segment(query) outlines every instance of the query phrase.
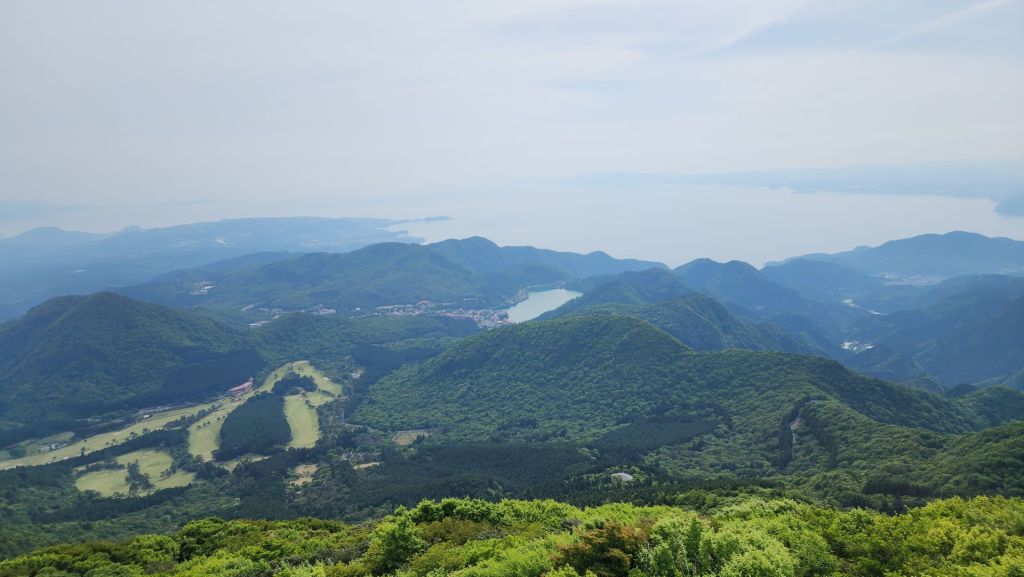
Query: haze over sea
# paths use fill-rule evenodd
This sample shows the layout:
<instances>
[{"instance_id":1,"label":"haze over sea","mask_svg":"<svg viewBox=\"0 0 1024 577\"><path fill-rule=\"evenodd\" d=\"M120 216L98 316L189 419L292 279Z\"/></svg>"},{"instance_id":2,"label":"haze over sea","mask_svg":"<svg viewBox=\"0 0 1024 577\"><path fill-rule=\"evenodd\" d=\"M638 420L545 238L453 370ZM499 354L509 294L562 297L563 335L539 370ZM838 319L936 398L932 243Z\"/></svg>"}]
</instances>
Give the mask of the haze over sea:
<instances>
[{"instance_id":1,"label":"haze over sea","mask_svg":"<svg viewBox=\"0 0 1024 577\"><path fill-rule=\"evenodd\" d=\"M430 242L479 235L503 245L527 245L585 253L599 249L619 258L653 259L674 266L698 257L745 260L756 265L808 252L834 252L920 234L963 230L1024 240L1024 218L998 215L991 200L918 195L823 193L797 193L784 189L698 185L630 186L624 187L526 183L508 188L425 194L347 196L334 202L328 197L267 200L248 203L171 203L143 202L133 205L85 207L40 217L0 222L0 232L7 236L39 226L56 226L73 230L112 232L133 224L147 228L227 218L277 216L371 217L405 220L444 215L450 219L401 223L393 228L407 231Z\"/></svg>"}]
</instances>

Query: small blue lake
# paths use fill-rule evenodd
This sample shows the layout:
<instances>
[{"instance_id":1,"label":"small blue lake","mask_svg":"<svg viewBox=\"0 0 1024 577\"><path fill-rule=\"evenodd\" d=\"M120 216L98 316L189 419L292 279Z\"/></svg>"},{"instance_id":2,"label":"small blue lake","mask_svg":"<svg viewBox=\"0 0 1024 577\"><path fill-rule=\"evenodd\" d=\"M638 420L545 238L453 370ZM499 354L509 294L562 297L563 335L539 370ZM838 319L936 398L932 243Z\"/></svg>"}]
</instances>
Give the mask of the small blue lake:
<instances>
[{"instance_id":1,"label":"small blue lake","mask_svg":"<svg viewBox=\"0 0 1024 577\"><path fill-rule=\"evenodd\" d=\"M579 292L560 288L550 290L529 292L527 299L518 303L508 310L508 319L512 322L518 323L530 320L558 307L571 300L583 294Z\"/></svg>"}]
</instances>

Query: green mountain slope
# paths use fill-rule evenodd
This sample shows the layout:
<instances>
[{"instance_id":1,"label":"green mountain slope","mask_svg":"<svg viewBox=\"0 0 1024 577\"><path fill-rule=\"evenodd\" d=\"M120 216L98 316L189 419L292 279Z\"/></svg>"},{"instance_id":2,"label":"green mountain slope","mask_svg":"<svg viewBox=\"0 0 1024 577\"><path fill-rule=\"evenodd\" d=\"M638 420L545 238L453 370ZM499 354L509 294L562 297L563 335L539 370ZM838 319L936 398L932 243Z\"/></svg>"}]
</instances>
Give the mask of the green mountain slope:
<instances>
[{"instance_id":1,"label":"green mountain slope","mask_svg":"<svg viewBox=\"0 0 1024 577\"><path fill-rule=\"evenodd\" d=\"M100 293L83 297L59 297L36 307L23 317L0 327L0 414L11 421L20 422L67 417L87 417L110 410L196 398L236 384L258 371L263 363L242 334L203 317L106 293Z\"/></svg>"},{"instance_id":2,"label":"green mountain slope","mask_svg":"<svg viewBox=\"0 0 1024 577\"><path fill-rule=\"evenodd\" d=\"M978 494L995 494L1024 496L1024 485L1019 474L1024 458L1024 422L1018 421L978 431L955 435L945 435L923 429L881 424L835 401L822 401L808 404L796 413L789 429L790 441L782 457L786 472L795 475L804 488L837 502L849 505L870 505L872 496L892 496L910 498Z\"/></svg>"},{"instance_id":3,"label":"green mountain slope","mask_svg":"<svg viewBox=\"0 0 1024 577\"><path fill-rule=\"evenodd\" d=\"M764 315L803 310L807 308L807 303L797 292L774 283L752 266L744 262L736 261L721 263L708 259L699 259L678 267L674 271L686 284L718 299L727 304L733 303L758 315Z\"/></svg>"},{"instance_id":4,"label":"green mountain slope","mask_svg":"<svg viewBox=\"0 0 1024 577\"><path fill-rule=\"evenodd\" d=\"M958 231L942 234L927 234L909 238L890 241L876 247L859 247L851 251L829 255L823 254L806 255L804 258L834 262L854 270L869 274L893 274L905 277L920 276L924 277L945 278L967 275L1002 274L1024 274L1024 241L996 237L992 238L980 234Z\"/></svg>"},{"instance_id":5,"label":"green mountain slope","mask_svg":"<svg viewBox=\"0 0 1024 577\"><path fill-rule=\"evenodd\" d=\"M451 239L428 245L431 250L470 270L481 272L508 274L514 272L521 275L535 274L539 276L549 275L549 280L566 280L572 278L583 278L656 268L667 269L660 263L630 259L615 259L603 252L581 254L541 249L529 246L500 246L483 237L472 237L465 239Z\"/></svg>"},{"instance_id":6,"label":"green mountain slope","mask_svg":"<svg viewBox=\"0 0 1024 577\"><path fill-rule=\"evenodd\" d=\"M576 311L606 304L643 305L690 294L694 291L685 285L678 277L669 270L656 268L639 271L631 271L615 275L601 276L571 281L567 286L584 294L564 304L557 309L544 314L541 319L561 317Z\"/></svg>"},{"instance_id":7,"label":"green mountain slope","mask_svg":"<svg viewBox=\"0 0 1024 577\"><path fill-rule=\"evenodd\" d=\"M640 318L663 330L694 350L701 351L721 350L733 348L760 351L777 351L807 353L815 353L815 349L790 336L779 328L769 324L756 324L737 317L715 300L698 293L694 293L681 297L662 300L644 306L608 304L582 308L571 314L582 315L615 314Z\"/></svg>"},{"instance_id":8,"label":"green mountain slope","mask_svg":"<svg viewBox=\"0 0 1024 577\"><path fill-rule=\"evenodd\" d=\"M203 305L213 307L238 307L253 304L266 308L305 309L319 304L345 311L385 305L415 303L421 300L448 302L461 306L481 306L497 304L515 294L516 287L509 279L473 272L420 245L393 243L382 243L344 254L312 254L269 264L258 269L227 277L202 300Z\"/></svg>"},{"instance_id":9,"label":"green mountain slope","mask_svg":"<svg viewBox=\"0 0 1024 577\"><path fill-rule=\"evenodd\" d=\"M851 326L851 332L856 338L900 359L949 387L983 381L1010 382L1012 376L1024 369L1024 318L1024 293L981 289L954 294L922 309L898 312ZM850 361L853 366L864 366L872 360L865 361L857 357L871 357L877 351L871 350L854 356Z\"/></svg>"},{"instance_id":10,"label":"green mountain slope","mask_svg":"<svg viewBox=\"0 0 1024 577\"><path fill-rule=\"evenodd\" d=\"M790 425L806 406L828 402L870 424L858 439L878 438L877 454L868 460L876 464L899 456L903 445L888 442L881 432L890 426L902 432L927 431L937 438L978 430L1024 416L1020 393L1002 392L1018 405L1009 411L972 396L956 399L857 375L835 362L808 356L735 350L695 354L670 335L639 319L609 315L538 322L497 330L462 341L435 359L398 371L376 384L351 420L386 429L437 428L447 432L445 439L477 440L568 441L608 449L612 433L619 453L626 438L636 455L653 451L646 465L685 475L735 474L742 476L771 476L781 473L808 475L830 469L829 460L808 462L808 470L784 469L790 459ZM648 437L664 437L664 447L652 446ZM866 476L868 467L853 473Z\"/></svg>"},{"instance_id":11,"label":"green mountain slope","mask_svg":"<svg viewBox=\"0 0 1024 577\"><path fill-rule=\"evenodd\" d=\"M990 378L1010 375L1024 369L1024 294L1006 303L993 313L974 320L958 331L939 335L931 346L916 346L920 350L914 358L930 372L947 383L974 382Z\"/></svg>"},{"instance_id":12,"label":"green mountain slope","mask_svg":"<svg viewBox=\"0 0 1024 577\"><path fill-rule=\"evenodd\" d=\"M417 240L402 233L387 230L395 222L381 219L284 217L233 219L149 229L131 227L113 234L95 234L49 229L37 229L12 238L0 238L0 303L9 306L13 314L19 314L51 297L69 294L83 294L111 288L150 282L153 278L166 273L251 254L270 251L310 252L315 251L345 252L376 242Z\"/></svg>"},{"instance_id":13,"label":"green mountain slope","mask_svg":"<svg viewBox=\"0 0 1024 577\"><path fill-rule=\"evenodd\" d=\"M118 289L123 294L157 303L183 307L202 306L235 313L244 307L292 310L306 309L320 305L336 309L342 314L360 312L378 306L413 304L426 300L450 308L499 308L509 303L521 289L531 286L563 282L571 279L662 266L651 262L614 259L602 253L583 255L544 250L531 247L500 247L485 239L475 237L463 240L451 240L431 245L381 243L343 254L318 253L288 257L275 254L259 255L170 274L148 284Z\"/></svg>"},{"instance_id":14,"label":"green mountain slope","mask_svg":"<svg viewBox=\"0 0 1024 577\"><path fill-rule=\"evenodd\" d=\"M674 380L674 361L689 350L673 337L638 319L608 316L572 318L507 327L466 339L438 357L377 383L353 420L393 429L445 426L454 428L462 438L483 438L504 426L514 426L521 420L536 421L540 437L565 429L564 436L578 438L650 410L656 392Z\"/></svg>"},{"instance_id":15,"label":"green mountain slope","mask_svg":"<svg viewBox=\"0 0 1024 577\"><path fill-rule=\"evenodd\" d=\"M860 306L885 313L926 308L956 295L967 293L984 293L995 299L1024 294L1024 277L1003 275L969 275L950 278L931 285L899 284L888 284L881 288L858 296L856 302Z\"/></svg>"},{"instance_id":16,"label":"green mountain slope","mask_svg":"<svg viewBox=\"0 0 1024 577\"><path fill-rule=\"evenodd\" d=\"M926 464L923 476L931 481L937 494L944 495L976 493L1001 494L1012 496L1024 496L1024 475L1019 474L1024 468L1024 423L1018 421L960 437L948 444L940 454Z\"/></svg>"},{"instance_id":17,"label":"green mountain slope","mask_svg":"<svg viewBox=\"0 0 1024 577\"><path fill-rule=\"evenodd\" d=\"M159 276L146 284L112 289L113 291L131 298L176 307L190 307L200 304L205 300L207 292L223 282L225 278L251 271L274 262L297 258L300 254L275 252L251 254L215 262L210 264L191 269L173 271Z\"/></svg>"},{"instance_id":18,"label":"green mountain slope","mask_svg":"<svg viewBox=\"0 0 1024 577\"><path fill-rule=\"evenodd\" d=\"M768 279L784 287L795 291L805 298L825 302L837 302L881 288L884 280L845 267L836 263L800 258L763 267L760 272Z\"/></svg>"},{"instance_id":19,"label":"green mountain slope","mask_svg":"<svg viewBox=\"0 0 1024 577\"><path fill-rule=\"evenodd\" d=\"M469 319L427 316L373 316L348 318L302 314L291 314L261 326L251 333L251 340L270 366L280 366L287 362L300 359L307 360L320 369L336 374L344 374L359 368L365 370L359 384L371 382L401 365L439 354L453 339L474 334L480 329Z\"/></svg>"},{"instance_id":20,"label":"green mountain slope","mask_svg":"<svg viewBox=\"0 0 1024 577\"><path fill-rule=\"evenodd\" d=\"M810 356L734 351L695 354L669 334L640 319L607 315L530 323L493 331L466 339L436 358L388 377L371 390L371 399L360 408L355 418L381 427L408 428L427 426L449 426L456 430L493 431L508 419L529 418L548 425L567 424L568 437L582 437L606 427L701 402L725 406L731 419L761 420L767 414L772 428L793 405L808 397L835 398L859 412L881 422L949 432L976 430L992 424L995 418L967 402L856 375L835 362Z\"/></svg>"},{"instance_id":21,"label":"green mountain slope","mask_svg":"<svg viewBox=\"0 0 1024 577\"><path fill-rule=\"evenodd\" d=\"M297 360L308 360L338 376L363 367L369 381L407 362L440 353L451 338L470 335L479 329L468 319L423 316L346 318L298 314L285 316L254 330L238 330L191 311L183 311L138 301L107 292L88 296L51 299L17 320L0 325L0 430L20 438L82 428L84 420L113 412L164 404L200 400L215 396L270 367Z\"/></svg>"}]
</instances>

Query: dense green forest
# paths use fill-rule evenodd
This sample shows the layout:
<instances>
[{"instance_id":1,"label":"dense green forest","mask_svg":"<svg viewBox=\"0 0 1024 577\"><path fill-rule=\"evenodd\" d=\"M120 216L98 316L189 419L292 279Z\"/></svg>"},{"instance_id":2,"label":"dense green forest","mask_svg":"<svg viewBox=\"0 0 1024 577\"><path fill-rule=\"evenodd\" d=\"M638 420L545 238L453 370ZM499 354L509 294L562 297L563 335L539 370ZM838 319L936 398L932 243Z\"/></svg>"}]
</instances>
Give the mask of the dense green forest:
<instances>
[{"instance_id":1,"label":"dense green forest","mask_svg":"<svg viewBox=\"0 0 1024 577\"><path fill-rule=\"evenodd\" d=\"M315 448L274 452L288 442L289 429L276 396L258 397L230 415L221 432L223 459L255 450L271 457L228 470L190 457L185 436L143 435L136 441L61 463L0 473L0 554L9 555L64 539L119 538L142 532L169 532L191 519L209 515L284 519L310 515L355 522L378 517L398 505L413 506L421 499L456 495L483 498L557 498L574 504L595 505L618 499L639 504L663 504L688 491L766 490L830 505L867 507L893 512L951 495L1024 495L1018 471L1024 470L1021 417L1024 412L1024 395L998 386L944 396L862 377L831 361L803 355L735 350L698 353L645 320L622 314L572 315L564 319L525 324L477 334L471 323L438 317L372 317L349 319L292 314L249 333L249 342L273 366L302 355L346 382L346 396L317 408L323 436ZM105 498L76 490L77 467L105 468L115 456L150 445L171 453L177 469L196 474L192 485L139 497ZM406 447L394 444L392 434L403 429L425 430L426 437ZM613 483L611 474L622 470L635 477L629 484ZM316 466L301 486L295 469ZM357 381L344 376L355 366L365 370ZM188 421L157 433L181 433ZM266 435L266 446L250 446Z\"/></svg>"},{"instance_id":2,"label":"dense green forest","mask_svg":"<svg viewBox=\"0 0 1024 577\"><path fill-rule=\"evenodd\" d=\"M394 429L446 426L455 434L474 435L491 433L509 420L529 417L537 420L539 429L566 428L559 436L583 440L613 426L667 411L723 407L722 419L744 419L747 430L759 422L773 432L794 406L808 400L834 398L878 422L950 433L973 431L1019 417L1024 405L1024 396L998 388L957 398L925 392L857 375L835 362L808 356L734 350L696 354L670 335L641 320L619 315L601 315L532 323L500 329L462 340L437 357L394 373L375 386L352 420Z\"/></svg>"},{"instance_id":3,"label":"dense green forest","mask_svg":"<svg viewBox=\"0 0 1024 577\"><path fill-rule=\"evenodd\" d=\"M272 394L282 396L290 394L298 394L304 391L309 392L317 390L317 386L315 381L312 377L300 375L294 372L288 372L282 378L275 382L271 390Z\"/></svg>"},{"instance_id":4,"label":"dense green forest","mask_svg":"<svg viewBox=\"0 0 1024 577\"><path fill-rule=\"evenodd\" d=\"M928 288L893 286L835 264L808 260L760 271L742 263L697 261L676 271L602 255L572 255L471 239L428 246L387 244L344 255L266 255L219 265L209 309L177 310L109 294L54 299L0 328L0 446L10 458L34 451L37 466L0 470L0 560L0 575L449 575L653 576L729 575L1020 575L1024 518L1024 396L1000 376L1019 367L1021 283L1008 277L958 278ZM451 306L501 303L531 282L563 282L586 293L536 321L484 331L468 318L420 313L414 316L284 314L253 328L237 322L250 298L285 307L341 295L350 304L418 298L421 290L452 298ZM202 412L145 427L148 412L197 409L154 405L211 400L252 376L261 393L202 405ZM137 430L80 452L74 443L50 463L52 446L138 422ZM915 310L876 314L854 303L824 302L851 294L870 302L919 303ZM170 274L158 289L170 294L205 275L194 271ZM144 490L113 492L86 481L107 474ZM836 353L839 332L847 330L862 348L835 354L844 364L814 354ZM155 490L163 473L184 475L183 486ZM914 387L857 374L848 365L914 383ZM166 464L144 475L147 454ZM968 382L945 389L933 375ZM691 284L726 301L695 293Z\"/></svg>"},{"instance_id":5,"label":"dense green forest","mask_svg":"<svg viewBox=\"0 0 1024 577\"><path fill-rule=\"evenodd\" d=\"M898 352L940 382L950 386L962 383L981 382L1006 376L1018 372L1024 364L1024 332L1020 328L1024 323L1024 280L1016 290L1009 292L984 288L947 297L928 307L892 314L877 322L858 328L868 338Z\"/></svg>"},{"instance_id":6,"label":"dense green forest","mask_svg":"<svg viewBox=\"0 0 1024 577\"><path fill-rule=\"evenodd\" d=\"M462 341L436 358L398 371L376 384L350 420L385 429L430 428L443 430L447 440L544 443L566 442L592 448L607 466L637 463L677 479L731 476L742 478L787 478L808 492L844 504L892 505L892 498L999 491L1018 495L1021 487L1011 472L1021 462L1021 449L1001 446L1005 466L995 468L987 480L979 475L984 455L961 450L1002 429L983 430L1024 416L1024 394L996 386L955 398L901 386L851 373L835 362L809 356L741 351L694 353L670 335L641 320L617 315L577 316L496 330ZM894 482L884 491L864 490L874 479L888 475ZM938 462L959 462L959 470L940 469ZM1020 436L1020 427L1007 424L1004 435Z\"/></svg>"},{"instance_id":7,"label":"dense green forest","mask_svg":"<svg viewBox=\"0 0 1024 577\"><path fill-rule=\"evenodd\" d=\"M284 316L253 331L208 318L200 312L180 311L104 292L86 297L62 297L43 303L18 320L0 325L0 447L24 439L96 427L96 422L127 418L133 410L160 405L209 399L250 378L292 360L307 359L324 369L338 374L362 366L373 378L404 363L439 353L452 337L466 336L479 330L471 320L442 317L381 317L339 318L297 314ZM373 352L376 345L408 348L416 353L387 356Z\"/></svg>"},{"instance_id":8,"label":"dense green forest","mask_svg":"<svg viewBox=\"0 0 1024 577\"><path fill-rule=\"evenodd\" d=\"M349 357L359 357L355 363L369 370L378 367L377 358L372 355L359 355L369 347L416 341L422 346L429 346L433 354L440 352L451 338L471 335L479 330L474 322L468 319L427 316L372 316L349 318L294 314L284 316L253 331L250 338L271 367L299 359L305 359L328 371L337 371L354 368ZM386 363L390 369L394 363Z\"/></svg>"},{"instance_id":9,"label":"dense green forest","mask_svg":"<svg viewBox=\"0 0 1024 577\"><path fill-rule=\"evenodd\" d=\"M228 460L248 453L265 454L275 448L283 448L291 437L291 431L284 414L284 401L281 395L263 393L255 396L230 413L224 420L220 433L220 449L214 453L218 460Z\"/></svg>"},{"instance_id":10,"label":"dense green forest","mask_svg":"<svg viewBox=\"0 0 1024 577\"><path fill-rule=\"evenodd\" d=\"M378 575L401 577L679 577L692 575L734 577L868 577L927 575L938 577L1011 577L1024 573L1024 500L988 498L938 500L902 515L890 516L863 510L838 511L788 499L742 496L712 501L697 509L685 505L647 507L618 503L583 509L554 501L485 501L458 499L422 502L410 509L402 508L375 523L356 526L308 518L289 521L220 520L212 518L192 522L170 535L142 535L121 542L91 542L50 547L0 563L0 577L122 577L152 575L211 577L347 577Z\"/></svg>"},{"instance_id":11,"label":"dense green forest","mask_svg":"<svg viewBox=\"0 0 1024 577\"><path fill-rule=\"evenodd\" d=\"M378 243L345 254L317 253L276 260L257 267L240 267L217 274L216 288L201 294L192 294L197 282L210 276L184 271L148 284L124 289L125 294L148 301L177 306L202 306L228 311L251 305L261 308L302 309L323 305L348 313L385 305L410 304L425 300L457 307L481 308L505 305L525 286L563 282L570 279L664 266L654 262L615 259L603 253L579 254L559 252L527 247L501 247L479 237L424 245L397 243Z\"/></svg>"},{"instance_id":12,"label":"dense green forest","mask_svg":"<svg viewBox=\"0 0 1024 577\"><path fill-rule=\"evenodd\" d=\"M586 306L572 302L547 314L545 318L557 318L568 314L579 315L612 314L631 316L645 320L675 337L692 349L699 351L718 350L733 348L760 351L780 351L813 354L820 351L787 334L781 328L765 323L759 324L747 321L729 312L726 308L709 297L696 293L665 299L643 305L620 304L611 302Z\"/></svg>"},{"instance_id":13,"label":"dense green forest","mask_svg":"<svg viewBox=\"0 0 1024 577\"><path fill-rule=\"evenodd\" d=\"M95 416L110 411L175 401L195 400L237 384L261 369L264 363L242 332L194 314L144 303L107 292L83 297L61 297L40 305L18 320L0 326L0 418L20 423Z\"/></svg>"}]
</instances>

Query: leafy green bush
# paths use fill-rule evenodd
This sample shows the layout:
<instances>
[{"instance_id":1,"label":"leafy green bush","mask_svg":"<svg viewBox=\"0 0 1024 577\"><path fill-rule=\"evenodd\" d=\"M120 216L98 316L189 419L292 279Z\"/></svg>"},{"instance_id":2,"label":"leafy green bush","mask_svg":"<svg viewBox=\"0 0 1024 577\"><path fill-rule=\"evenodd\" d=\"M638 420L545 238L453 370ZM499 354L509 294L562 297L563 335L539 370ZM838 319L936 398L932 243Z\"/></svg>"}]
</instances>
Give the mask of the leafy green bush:
<instances>
[{"instance_id":1,"label":"leafy green bush","mask_svg":"<svg viewBox=\"0 0 1024 577\"><path fill-rule=\"evenodd\" d=\"M1017 576L1024 567L1024 499L987 498L938 500L902 515L891 516L859 509L843 511L779 499L746 497L702 515L677 507L640 507L619 502L585 510L549 501L505 501L493 503L463 499L423 502L410 511L403 508L367 527L310 519L274 521L204 519L190 523L171 536L144 535L120 542L98 541L49 547L0 563L0 577L61 576L81 577L154 575L168 577L349 577L375 575L402 577L525 577L804 577L926 575L938 577Z\"/></svg>"}]
</instances>

